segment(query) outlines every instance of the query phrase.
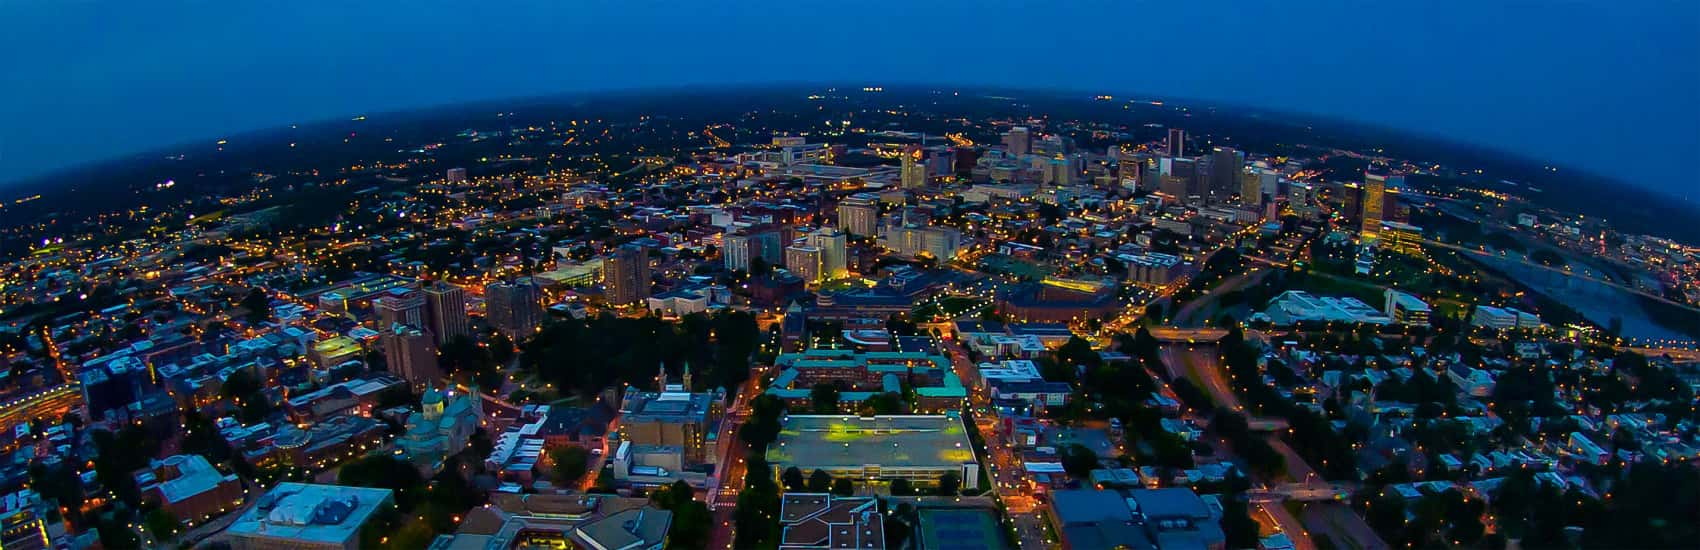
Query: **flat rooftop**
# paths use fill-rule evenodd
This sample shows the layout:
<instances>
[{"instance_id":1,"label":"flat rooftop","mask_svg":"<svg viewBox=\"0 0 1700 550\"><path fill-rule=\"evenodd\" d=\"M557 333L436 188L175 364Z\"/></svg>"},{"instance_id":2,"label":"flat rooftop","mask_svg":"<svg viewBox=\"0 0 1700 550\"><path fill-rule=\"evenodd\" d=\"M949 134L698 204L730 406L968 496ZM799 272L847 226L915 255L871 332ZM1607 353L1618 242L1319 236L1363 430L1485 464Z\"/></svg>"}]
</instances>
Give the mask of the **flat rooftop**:
<instances>
[{"instance_id":1,"label":"flat rooftop","mask_svg":"<svg viewBox=\"0 0 1700 550\"><path fill-rule=\"evenodd\" d=\"M918 511L919 524L915 530L922 548L944 550L1009 549L1000 531L1001 527L993 511L973 508L923 508Z\"/></svg>"},{"instance_id":2,"label":"flat rooftop","mask_svg":"<svg viewBox=\"0 0 1700 550\"><path fill-rule=\"evenodd\" d=\"M216 489L225 481L236 482L236 476L222 473L215 469L206 458L200 455L174 455L156 463L177 468L178 477L158 484L161 494L166 501L173 503L180 502L202 493Z\"/></svg>"},{"instance_id":3,"label":"flat rooftop","mask_svg":"<svg viewBox=\"0 0 1700 550\"><path fill-rule=\"evenodd\" d=\"M852 415L790 415L784 419L779 438L767 451L768 461L783 467L852 469L875 464L885 467L954 469L975 460L974 452L961 418L955 415L897 415L864 417Z\"/></svg>"},{"instance_id":4,"label":"flat rooftop","mask_svg":"<svg viewBox=\"0 0 1700 550\"><path fill-rule=\"evenodd\" d=\"M392 490L359 487L285 482L275 487L230 525L226 532L229 536L339 544L356 536L360 527L382 506L389 505L392 501Z\"/></svg>"},{"instance_id":5,"label":"flat rooftop","mask_svg":"<svg viewBox=\"0 0 1700 550\"><path fill-rule=\"evenodd\" d=\"M681 391L647 392L628 389L622 400L620 413L623 422L630 423L643 422L704 423L708 421L709 412L715 401L719 401L719 395L714 393L692 393Z\"/></svg>"}]
</instances>

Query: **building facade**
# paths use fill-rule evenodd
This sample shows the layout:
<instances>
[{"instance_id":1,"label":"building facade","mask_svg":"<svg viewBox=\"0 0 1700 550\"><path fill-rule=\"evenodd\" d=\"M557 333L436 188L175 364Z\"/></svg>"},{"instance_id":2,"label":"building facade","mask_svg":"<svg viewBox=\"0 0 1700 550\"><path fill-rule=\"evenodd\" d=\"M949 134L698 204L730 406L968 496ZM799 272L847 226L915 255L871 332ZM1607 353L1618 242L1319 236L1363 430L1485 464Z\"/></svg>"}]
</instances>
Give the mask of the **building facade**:
<instances>
[{"instance_id":1,"label":"building facade","mask_svg":"<svg viewBox=\"0 0 1700 550\"><path fill-rule=\"evenodd\" d=\"M604 262L604 278L608 303L619 305L627 305L641 302L649 297L651 280L648 253L646 249L637 245L628 244L620 247Z\"/></svg>"}]
</instances>

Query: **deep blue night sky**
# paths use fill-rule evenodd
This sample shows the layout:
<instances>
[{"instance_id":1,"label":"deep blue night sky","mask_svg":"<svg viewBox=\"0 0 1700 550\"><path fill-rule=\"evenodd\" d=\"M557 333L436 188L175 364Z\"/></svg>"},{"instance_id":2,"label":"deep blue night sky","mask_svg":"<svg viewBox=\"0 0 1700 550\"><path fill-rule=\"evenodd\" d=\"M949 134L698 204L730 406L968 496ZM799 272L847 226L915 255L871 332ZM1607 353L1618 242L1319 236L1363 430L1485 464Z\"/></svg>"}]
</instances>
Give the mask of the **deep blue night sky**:
<instances>
[{"instance_id":1,"label":"deep blue night sky","mask_svg":"<svg viewBox=\"0 0 1700 550\"><path fill-rule=\"evenodd\" d=\"M102 158L291 123L466 101L607 88L785 81L864 83L917 82L1134 92L1322 114L1476 143L1615 177L1693 201L1700 196L1700 4L1689 0L1334 2L1015 2L738 3L736 7L624 2L87 2L0 0L0 183Z\"/></svg>"}]
</instances>

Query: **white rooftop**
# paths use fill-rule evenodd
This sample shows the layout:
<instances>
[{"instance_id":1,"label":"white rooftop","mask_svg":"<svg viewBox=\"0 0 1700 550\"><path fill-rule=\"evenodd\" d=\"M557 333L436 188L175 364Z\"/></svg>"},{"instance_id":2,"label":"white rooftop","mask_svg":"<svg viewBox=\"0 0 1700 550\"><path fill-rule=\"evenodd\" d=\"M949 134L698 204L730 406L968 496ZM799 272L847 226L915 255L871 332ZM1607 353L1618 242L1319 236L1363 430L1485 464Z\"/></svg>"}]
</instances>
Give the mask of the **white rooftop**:
<instances>
[{"instance_id":1,"label":"white rooftop","mask_svg":"<svg viewBox=\"0 0 1700 550\"><path fill-rule=\"evenodd\" d=\"M281 483L261 498L256 505L243 513L226 531L231 537L343 544L358 536L359 529L380 507L392 504L392 490L385 489L287 482Z\"/></svg>"}]
</instances>

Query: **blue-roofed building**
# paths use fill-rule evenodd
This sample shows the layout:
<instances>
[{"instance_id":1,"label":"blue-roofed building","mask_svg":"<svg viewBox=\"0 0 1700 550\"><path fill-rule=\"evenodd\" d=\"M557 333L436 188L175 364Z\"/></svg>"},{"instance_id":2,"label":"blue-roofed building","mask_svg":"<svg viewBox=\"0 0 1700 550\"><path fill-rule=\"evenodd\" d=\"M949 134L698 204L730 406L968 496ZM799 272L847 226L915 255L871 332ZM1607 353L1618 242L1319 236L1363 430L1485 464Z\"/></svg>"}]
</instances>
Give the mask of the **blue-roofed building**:
<instances>
[{"instance_id":1,"label":"blue-roofed building","mask_svg":"<svg viewBox=\"0 0 1700 550\"><path fill-rule=\"evenodd\" d=\"M1225 536L1220 526L1220 512L1191 490L1183 488L1103 490L1097 489L1065 490L1051 493L1048 517L1063 540L1064 547L1076 550L1108 549L1120 547L1155 550L1180 549L1220 549L1225 547Z\"/></svg>"}]
</instances>

